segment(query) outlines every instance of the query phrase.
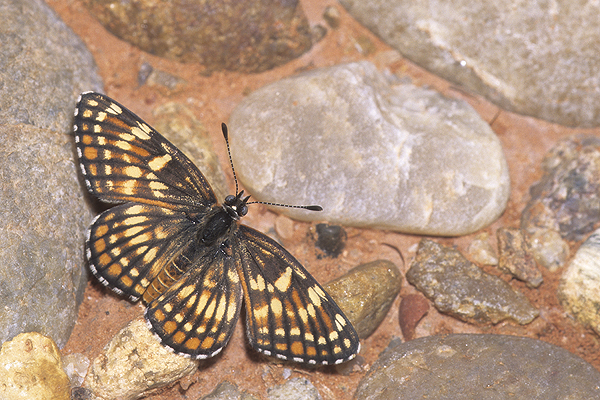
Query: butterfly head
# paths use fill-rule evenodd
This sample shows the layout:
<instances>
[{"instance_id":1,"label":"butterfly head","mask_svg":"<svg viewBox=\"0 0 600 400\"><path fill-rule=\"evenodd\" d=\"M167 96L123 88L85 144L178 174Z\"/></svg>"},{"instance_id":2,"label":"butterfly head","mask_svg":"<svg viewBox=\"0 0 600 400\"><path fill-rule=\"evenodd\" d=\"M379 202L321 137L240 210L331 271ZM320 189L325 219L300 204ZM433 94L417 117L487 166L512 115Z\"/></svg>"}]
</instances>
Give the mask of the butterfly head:
<instances>
[{"instance_id":1,"label":"butterfly head","mask_svg":"<svg viewBox=\"0 0 600 400\"><path fill-rule=\"evenodd\" d=\"M233 220L238 220L242 217L246 215L248 210L247 203L250 197L250 196L243 197L244 191L242 190L236 195L228 195L225 199L223 206L225 210Z\"/></svg>"}]
</instances>

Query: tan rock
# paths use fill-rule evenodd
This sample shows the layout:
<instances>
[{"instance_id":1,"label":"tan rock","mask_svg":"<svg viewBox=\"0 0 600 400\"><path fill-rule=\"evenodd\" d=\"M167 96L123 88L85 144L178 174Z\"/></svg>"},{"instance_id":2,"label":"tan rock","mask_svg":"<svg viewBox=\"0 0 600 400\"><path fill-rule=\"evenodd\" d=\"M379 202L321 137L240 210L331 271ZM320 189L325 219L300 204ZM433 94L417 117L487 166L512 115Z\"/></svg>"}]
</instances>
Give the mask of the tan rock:
<instances>
[{"instance_id":1,"label":"tan rock","mask_svg":"<svg viewBox=\"0 0 600 400\"><path fill-rule=\"evenodd\" d=\"M0 399L15 400L70 400L70 382L62 367L61 356L57 346L52 339L36 332L18 334L12 341L5 342L0 350Z\"/></svg>"}]
</instances>

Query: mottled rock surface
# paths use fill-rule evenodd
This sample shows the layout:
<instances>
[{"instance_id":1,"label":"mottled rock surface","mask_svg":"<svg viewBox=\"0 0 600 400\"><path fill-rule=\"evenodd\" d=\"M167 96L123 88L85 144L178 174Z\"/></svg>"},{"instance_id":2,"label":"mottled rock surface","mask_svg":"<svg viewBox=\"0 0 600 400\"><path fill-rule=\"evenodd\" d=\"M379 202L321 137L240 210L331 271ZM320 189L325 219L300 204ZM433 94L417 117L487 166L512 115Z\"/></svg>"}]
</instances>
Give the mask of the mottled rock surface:
<instances>
[{"instance_id":1,"label":"mottled rock surface","mask_svg":"<svg viewBox=\"0 0 600 400\"><path fill-rule=\"evenodd\" d=\"M471 260L479 264L484 265L498 265L498 257L497 252L494 247L490 243L490 236L488 232L483 232L475 236L475 237L469 245L467 251L469 256Z\"/></svg>"},{"instance_id":2,"label":"mottled rock surface","mask_svg":"<svg viewBox=\"0 0 600 400\"><path fill-rule=\"evenodd\" d=\"M0 64L0 144L0 265L0 343L12 338L21 332L36 331L49 336L61 347L66 343L75 322L78 307L86 282L86 276L82 263L85 225L91 216L84 203L73 158L71 131L73 110L77 96L83 90L100 90L102 85L92 58L80 39L65 25L42 0L7 1L0 2L0 12L2 16Z\"/></svg>"},{"instance_id":3,"label":"mottled rock surface","mask_svg":"<svg viewBox=\"0 0 600 400\"><path fill-rule=\"evenodd\" d=\"M179 0L175 2L159 2L151 0L116 2L109 0L86 0L85 4L97 19L114 35L150 53L182 62L198 62L212 69L223 69L248 72L260 72L285 63L299 56L311 48L311 34L307 19L297 0L286 1L192 0Z\"/></svg>"},{"instance_id":4,"label":"mottled rock surface","mask_svg":"<svg viewBox=\"0 0 600 400\"><path fill-rule=\"evenodd\" d=\"M425 239L420 242L417 254L406 276L407 280L430 299L440 312L449 314L461 320L477 324L496 323L508 319L523 325L529 323L538 316L539 312L535 309L524 295L512 289L510 285L499 278L489 274L470 262L458 251L448 247L440 245L430 240Z\"/></svg>"},{"instance_id":5,"label":"mottled rock surface","mask_svg":"<svg viewBox=\"0 0 600 400\"><path fill-rule=\"evenodd\" d=\"M500 269L527 283L531 287L539 287L543 281L542 275L537 266L529 243L519 228L499 228L496 233L498 243L499 257L499 261L498 265Z\"/></svg>"},{"instance_id":6,"label":"mottled rock surface","mask_svg":"<svg viewBox=\"0 0 600 400\"><path fill-rule=\"evenodd\" d=\"M419 399L446 400L467 400L478 399L495 400L518 399L557 399L586 400L600 398L600 373L584 360L561 348L538 340L502 335L455 334L444 336L433 336L417 339L404 343L393 341L361 381L354 397L358 400Z\"/></svg>"},{"instance_id":7,"label":"mottled rock surface","mask_svg":"<svg viewBox=\"0 0 600 400\"><path fill-rule=\"evenodd\" d=\"M558 290L558 296L565 310L576 317L579 322L591 328L600 335L600 316L598 312L600 308L600 229L594 232L579 248L562 276L561 283Z\"/></svg>"},{"instance_id":8,"label":"mottled rock surface","mask_svg":"<svg viewBox=\"0 0 600 400\"><path fill-rule=\"evenodd\" d=\"M241 391L235 384L225 381L219 384L211 393L201 398L201 400L258 400L253 396L244 391Z\"/></svg>"},{"instance_id":9,"label":"mottled rock surface","mask_svg":"<svg viewBox=\"0 0 600 400\"><path fill-rule=\"evenodd\" d=\"M102 83L91 55L82 42L42 0L3 0L0 4L0 15L2 15L2 28L0 28L0 41L2 48L0 56L0 121L4 124L17 124L22 123L65 133L71 131L73 110L78 94L86 90L101 90Z\"/></svg>"},{"instance_id":10,"label":"mottled rock surface","mask_svg":"<svg viewBox=\"0 0 600 400\"><path fill-rule=\"evenodd\" d=\"M83 247L86 227L92 217L86 206L78 179L72 151L72 140L69 134L55 132L22 124L0 126L0 203L2 207L0 222L0 342L10 339L22 332L37 331L53 338L60 347L64 346L75 323L78 305L82 299L87 277L83 264Z\"/></svg>"},{"instance_id":11,"label":"mottled rock surface","mask_svg":"<svg viewBox=\"0 0 600 400\"><path fill-rule=\"evenodd\" d=\"M329 293L351 322L356 330L360 338L366 338L378 327L387 314L401 287L402 277L398 269L392 262L385 260L377 260L372 262L355 267L347 273L324 286L325 290Z\"/></svg>"},{"instance_id":12,"label":"mottled rock surface","mask_svg":"<svg viewBox=\"0 0 600 400\"><path fill-rule=\"evenodd\" d=\"M198 365L197 361L175 354L160 343L159 339L150 331L144 318L140 317L134 320L124 328L106 345L102 354L92 361L88 374L85 379L83 387L91 391L95 396L105 399L114 399L129 400L136 399L152 389L164 386L194 372Z\"/></svg>"},{"instance_id":13,"label":"mottled rock surface","mask_svg":"<svg viewBox=\"0 0 600 400\"><path fill-rule=\"evenodd\" d=\"M308 379L298 378L294 378L287 381L283 384L279 385L268 390L266 400L319 400L321 397L316 387Z\"/></svg>"},{"instance_id":14,"label":"mottled rock surface","mask_svg":"<svg viewBox=\"0 0 600 400\"><path fill-rule=\"evenodd\" d=\"M600 138L593 136L584 136L580 135L565 139L557 143L545 156L541 166L543 173L543 177L530 188L530 199L521 215L521 227L529 237L536 260L549 269L555 270L563 265L569 254L568 244L564 241L579 241L584 239L587 234L591 232L600 220L600 203L597 198L600 191Z\"/></svg>"},{"instance_id":15,"label":"mottled rock surface","mask_svg":"<svg viewBox=\"0 0 600 400\"><path fill-rule=\"evenodd\" d=\"M445 98L435 92L386 78L368 61L320 69L282 80L253 92L235 109L230 118L230 131L232 154L239 179L253 196L259 200L291 204L320 204L324 210L320 213L308 213L282 208L277 211L298 219L325 220L338 224L381 228L417 234L446 235L460 235L475 231L494 221L504 210L509 195L509 178L506 163L499 140L484 121L464 102Z\"/></svg>"},{"instance_id":16,"label":"mottled rock surface","mask_svg":"<svg viewBox=\"0 0 600 400\"><path fill-rule=\"evenodd\" d=\"M561 0L550 2L543 0L532 1L480 2L475 3L463 0L416 2L405 0L340 0L341 4L360 22L409 59L438 75L486 97L505 109L570 126L592 127L600 125L600 37L597 33L600 29L599 21L600 5L594 2Z\"/></svg>"},{"instance_id":17,"label":"mottled rock surface","mask_svg":"<svg viewBox=\"0 0 600 400\"><path fill-rule=\"evenodd\" d=\"M56 344L52 339L35 332L18 334L13 340L5 342L0 350L0 399L7 400L70 400L70 386L69 379L63 369L60 353Z\"/></svg>"}]
</instances>

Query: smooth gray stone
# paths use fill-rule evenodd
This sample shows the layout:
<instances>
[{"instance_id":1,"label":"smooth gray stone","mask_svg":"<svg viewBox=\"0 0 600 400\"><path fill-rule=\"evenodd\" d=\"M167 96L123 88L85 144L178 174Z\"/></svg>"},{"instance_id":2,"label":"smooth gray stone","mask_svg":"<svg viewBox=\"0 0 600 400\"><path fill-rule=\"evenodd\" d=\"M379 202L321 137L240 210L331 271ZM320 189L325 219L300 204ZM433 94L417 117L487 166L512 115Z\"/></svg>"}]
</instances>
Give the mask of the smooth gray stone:
<instances>
[{"instance_id":1,"label":"smooth gray stone","mask_svg":"<svg viewBox=\"0 0 600 400\"><path fill-rule=\"evenodd\" d=\"M600 18L600 3L583 0L529 1L477 2L461 0L416 2L405 0L339 0L352 16L409 59L438 75L485 97L505 109L569 126L593 127L600 125Z\"/></svg>"},{"instance_id":2,"label":"smooth gray stone","mask_svg":"<svg viewBox=\"0 0 600 400\"><path fill-rule=\"evenodd\" d=\"M238 177L245 187L257 200L289 204L319 204L325 209L320 213L288 208L277 208L278 212L303 220L327 220L332 223L365 227L372 227L417 234L453 236L467 234L478 230L492 222L504 211L509 193L509 178L507 166L499 140L490 128L469 105L462 101L445 98L436 92L398 81L381 73L368 61L320 69L279 81L255 91L241 102L229 119L232 155Z\"/></svg>"},{"instance_id":3,"label":"smooth gray stone","mask_svg":"<svg viewBox=\"0 0 600 400\"><path fill-rule=\"evenodd\" d=\"M562 348L535 339L503 335L455 334L444 336L430 336L402 343L398 340L392 342L373 365L367 375L362 379L354 396L356 400L418 399L439 400L467 400L478 399L495 400L518 399L554 399L587 400L600 398L600 373L582 359Z\"/></svg>"}]
</instances>

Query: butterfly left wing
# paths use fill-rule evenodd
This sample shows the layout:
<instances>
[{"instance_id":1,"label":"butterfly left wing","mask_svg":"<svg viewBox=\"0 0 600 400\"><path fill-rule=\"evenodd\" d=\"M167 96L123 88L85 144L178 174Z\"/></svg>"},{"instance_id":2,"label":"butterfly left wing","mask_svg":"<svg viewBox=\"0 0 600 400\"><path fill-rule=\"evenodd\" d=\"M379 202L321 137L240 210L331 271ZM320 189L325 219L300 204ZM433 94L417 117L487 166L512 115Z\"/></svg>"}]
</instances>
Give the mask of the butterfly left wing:
<instances>
[{"instance_id":1,"label":"butterfly left wing","mask_svg":"<svg viewBox=\"0 0 600 400\"><path fill-rule=\"evenodd\" d=\"M239 260L236 265L240 274L247 312L247 333L251 346L262 353L275 356L281 359L310 364L337 364L352 359L358 353L360 346L358 336L352 325L334 301L292 255L273 240L261 233L241 224L235 234L239 245L232 246L234 257Z\"/></svg>"},{"instance_id":2,"label":"butterfly left wing","mask_svg":"<svg viewBox=\"0 0 600 400\"><path fill-rule=\"evenodd\" d=\"M215 204L216 198L209 184L195 165L177 148L135 114L108 97L99 93L89 92L82 94L75 111L74 124L76 148L84 180L89 191L101 200L109 202L122 202L133 201L186 212L197 212L205 207Z\"/></svg>"},{"instance_id":3,"label":"butterfly left wing","mask_svg":"<svg viewBox=\"0 0 600 400\"><path fill-rule=\"evenodd\" d=\"M194 265L177 281L157 298L147 306L145 314L153 332L158 335L162 343L179 354L200 359L209 358L219 353L228 342L240 312L242 294L238 275L233 259L217 246L213 246L201 257L194 261Z\"/></svg>"}]
</instances>

